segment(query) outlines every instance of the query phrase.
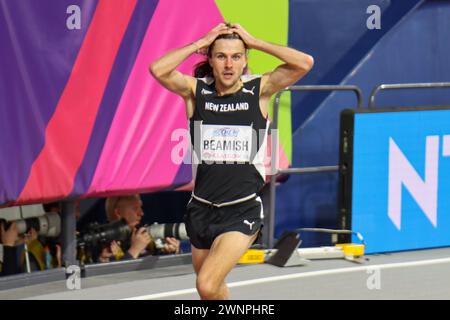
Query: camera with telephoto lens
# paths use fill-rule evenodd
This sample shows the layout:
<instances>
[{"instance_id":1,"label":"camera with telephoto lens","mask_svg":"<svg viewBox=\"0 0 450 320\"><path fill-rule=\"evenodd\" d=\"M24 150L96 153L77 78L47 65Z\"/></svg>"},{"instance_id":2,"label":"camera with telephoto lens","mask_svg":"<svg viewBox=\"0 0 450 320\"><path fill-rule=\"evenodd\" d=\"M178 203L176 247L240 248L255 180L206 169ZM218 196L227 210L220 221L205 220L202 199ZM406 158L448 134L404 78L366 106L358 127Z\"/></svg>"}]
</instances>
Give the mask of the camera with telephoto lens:
<instances>
[{"instance_id":1,"label":"camera with telephoto lens","mask_svg":"<svg viewBox=\"0 0 450 320\"><path fill-rule=\"evenodd\" d=\"M188 240L189 238L186 231L185 224L183 223L173 223L159 224L155 223L149 226L145 226L148 232L154 240L155 245L158 250L164 248L165 241L163 240L167 237L175 238L179 240Z\"/></svg>"},{"instance_id":2,"label":"camera with telephoto lens","mask_svg":"<svg viewBox=\"0 0 450 320\"><path fill-rule=\"evenodd\" d=\"M6 230L10 227L11 223L15 222L17 228L18 234L24 234L30 231L32 227L40 236L49 237L59 237L61 230L61 221L60 217L58 213L51 212L44 215L23 219L6 222L5 220L2 220Z\"/></svg>"},{"instance_id":3,"label":"camera with telephoto lens","mask_svg":"<svg viewBox=\"0 0 450 320\"><path fill-rule=\"evenodd\" d=\"M179 240L188 240L189 238L186 231L185 224L183 223L171 223L159 224L155 223L149 226L146 226L147 232L151 235L153 239L163 239L167 237L171 237L175 238Z\"/></svg>"},{"instance_id":4,"label":"camera with telephoto lens","mask_svg":"<svg viewBox=\"0 0 450 320\"><path fill-rule=\"evenodd\" d=\"M79 246L98 247L102 247L107 245L113 241L124 241L128 239L131 231L126 221L124 219L112 222L107 224L101 225L97 224L97 223L89 225L86 231L79 235L77 239L77 243Z\"/></svg>"},{"instance_id":5,"label":"camera with telephoto lens","mask_svg":"<svg viewBox=\"0 0 450 320\"><path fill-rule=\"evenodd\" d=\"M87 231L78 236L77 243L80 245L91 247L101 247L110 243L113 241L126 241L131 235L132 231L129 227L124 219L103 225L93 224L88 227ZM160 239L164 239L167 237L173 237L180 240L189 240L184 223L177 223L155 224L157 223L147 226L137 226L136 229L143 227L145 227L150 236L155 240Z\"/></svg>"}]
</instances>

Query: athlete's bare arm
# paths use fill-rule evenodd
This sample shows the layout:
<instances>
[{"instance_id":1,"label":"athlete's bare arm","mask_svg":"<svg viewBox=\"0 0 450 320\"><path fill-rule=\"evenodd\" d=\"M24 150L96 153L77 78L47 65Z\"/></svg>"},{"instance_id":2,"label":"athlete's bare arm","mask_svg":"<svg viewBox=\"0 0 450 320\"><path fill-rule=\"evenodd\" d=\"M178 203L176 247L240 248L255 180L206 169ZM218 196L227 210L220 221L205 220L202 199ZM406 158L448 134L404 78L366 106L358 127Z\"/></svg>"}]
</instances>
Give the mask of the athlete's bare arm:
<instances>
[{"instance_id":1,"label":"athlete's bare arm","mask_svg":"<svg viewBox=\"0 0 450 320\"><path fill-rule=\"evenodd\" d=\"M186 46L171 51L152 63L150 66L150 72L158 81L162 85L169 90L181 96L186 102L187 110L187 114L189 118L193 115L195 105L194 101L195 97L196 83L196 78L182 73L175 69L193 53L200 49L207 48L215 39L219 35L225 33L230 33L230 30L223 22L214 28L206 35L200 39Z\"/></svg>"},{"instance_id":2,"label":"athlete's bare arm","mask_svg":"<svg viewBox=\"0 0 450 320\"><path fill-rule=\"evenodd\" d=\"M243 27L238 24L233 24L231 30L239 34L249 48L251 48L268 53L280 59L285 63L279 66L271 72L264 74L261 80L261 105L263 114L267 114L267 102L273 94L285 88L294 84L310 71L314 63L313 57L295 49L274 44L256 38L249 34Z\"/></svg>"}]
</instances>

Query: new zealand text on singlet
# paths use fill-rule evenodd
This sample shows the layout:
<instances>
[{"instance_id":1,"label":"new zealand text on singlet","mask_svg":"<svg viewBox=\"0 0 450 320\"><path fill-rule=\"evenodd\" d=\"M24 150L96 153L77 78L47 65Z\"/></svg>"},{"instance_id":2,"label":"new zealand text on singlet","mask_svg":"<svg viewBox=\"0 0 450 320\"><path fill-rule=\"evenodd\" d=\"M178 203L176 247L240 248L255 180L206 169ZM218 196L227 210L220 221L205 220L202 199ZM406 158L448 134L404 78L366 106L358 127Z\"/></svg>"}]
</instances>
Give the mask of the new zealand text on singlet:
<instances>
[{"instance_id":1,"label":"new zealand text on singlet","mask_svg":"<svg viewBox=\"0 0 450 320\"><path fill-rule=\"evenodd\" d=\"M221 104L217 104L210 102L206 102L205 105L205 110L209 111L220 112L228 112L241 111L245 111L249 109L249 104L246 102L235 103Z\"/></svg>"}]
</instances>

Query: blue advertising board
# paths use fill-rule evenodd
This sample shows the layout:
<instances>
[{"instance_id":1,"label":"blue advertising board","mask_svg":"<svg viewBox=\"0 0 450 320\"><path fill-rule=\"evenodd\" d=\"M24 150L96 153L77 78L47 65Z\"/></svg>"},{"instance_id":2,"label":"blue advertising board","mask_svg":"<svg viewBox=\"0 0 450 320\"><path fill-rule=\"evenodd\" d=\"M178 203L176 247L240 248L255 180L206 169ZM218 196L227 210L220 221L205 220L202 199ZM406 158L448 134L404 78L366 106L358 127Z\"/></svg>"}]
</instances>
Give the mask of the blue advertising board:
<instances>
[{"instance_id":1,"label":"blue advertising board","mask_svg":"<svg viewBox=\"0 0 450 320\"><path fill-rule=\"evenodd\" d=\"M366 240L366 253L373 253L408 250L435 247L450 246L450 109L422 110L353 113L353 139L351 177L351 201L349 210L352 230L360 232Z\"/></svg>"}]
</instances>

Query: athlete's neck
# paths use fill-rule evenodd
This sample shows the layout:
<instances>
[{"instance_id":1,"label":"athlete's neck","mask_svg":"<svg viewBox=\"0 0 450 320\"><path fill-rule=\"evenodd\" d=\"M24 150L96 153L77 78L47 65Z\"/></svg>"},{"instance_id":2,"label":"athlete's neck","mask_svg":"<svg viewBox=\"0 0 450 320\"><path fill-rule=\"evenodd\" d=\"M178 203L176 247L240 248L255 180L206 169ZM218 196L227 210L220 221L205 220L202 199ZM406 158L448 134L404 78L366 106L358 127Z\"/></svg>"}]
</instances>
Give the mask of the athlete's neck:
<instances>
[{"instance_id":1,"label":"athlete's neck","mask_svg":"<svg viewBox=\"0 0 450 320\"><path fill-rule=\"evenodd\" d=\"M239 79L236 83L229 87L227 87L220 83L216 81L215 84L216 91L218 95L218 96L222 96L235 93L235 92L239 91L243 84L242 83L241 79Z\"/></svg>"}]
</instances>

